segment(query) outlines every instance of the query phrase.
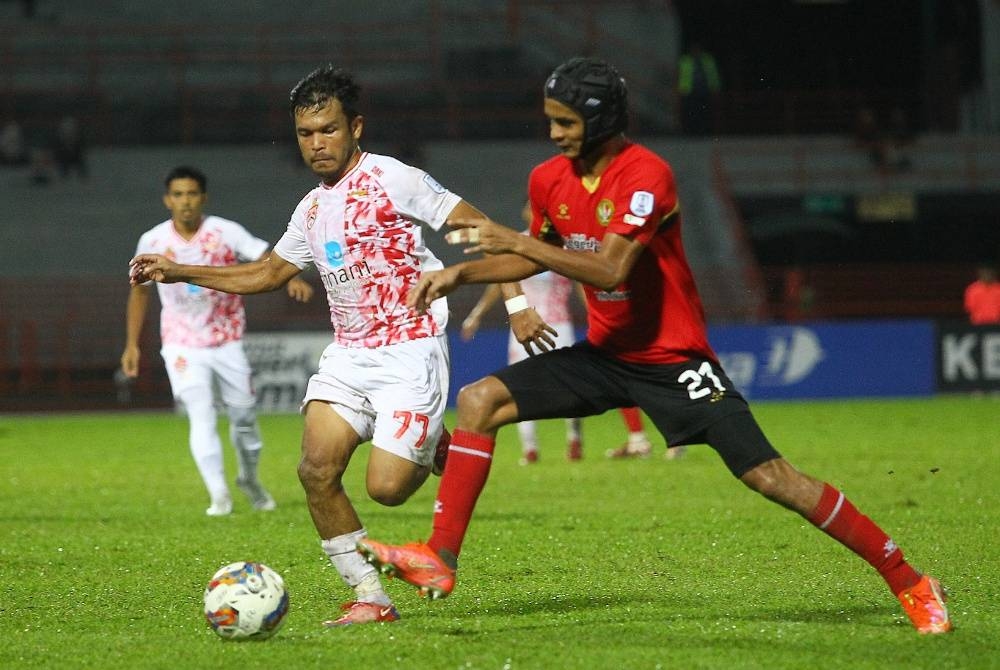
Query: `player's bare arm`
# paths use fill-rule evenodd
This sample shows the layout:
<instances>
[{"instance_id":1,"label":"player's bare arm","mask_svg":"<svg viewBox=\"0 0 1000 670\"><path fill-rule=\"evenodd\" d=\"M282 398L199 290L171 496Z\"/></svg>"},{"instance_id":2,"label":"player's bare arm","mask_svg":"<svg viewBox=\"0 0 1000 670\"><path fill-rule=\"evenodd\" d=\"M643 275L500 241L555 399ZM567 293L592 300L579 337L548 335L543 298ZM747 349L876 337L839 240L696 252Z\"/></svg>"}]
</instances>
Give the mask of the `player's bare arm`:
<instances>
[{"instance_id":1,"label":"player's bare arm","mask_svg":"<svg viewBox=\"0 0 1000 670\"><path fill-rule=\"evenodd\" d=\"M304 303L309 301L312 297L314 293L313 287L307 282L300 277L296 276L289 280L285 287L288 296L294 300ZM265 252L258 261L266 258L269 252Z\"/></svg>"},{"instance_id":2,"label":"player's bare arm","mask_svg":"<svg viewBox=\"0 0 1000 670\"><path fill-rule=\"evenodd\" d=\"M230 293L249 294L268 292L283 286L299 274L301 269L273 253L257 261L227 266L179 265L159 254L139 254L130 261L130 283L134 285L150 280L165 283L184 282Z\"/></svg>"},{"instance_id":3,"label":"player's bare arm","mask_svg":"<svg viewBox=\"0 0 1000 670\"><path fill-rule=\"evenodd\" d=\"M426 310L432 301L449 294L461 285L479 283L500 283L515 282L535 274L544 269L537 264L515 255L506 254L457 264L438 271L425 271L416 286L409 291L407 298L407 306L421 311Z\"/></svg>"},{"instance_id":4,"label":"player's bare arm","mask_svg":"<svg viewBox=\"0 0 1000 670\"><path fill-rule=\"evenodd\" d=\"M461 337L463 341L467 341L471 340L479 329L482 319L489 310L502 296L501 287L497 284L489 284L482 295L463 322L461 330Z\"/></svg>"},{"instance_id":5,"label":"player's bare arm","mask_svg":"<svg viewBox=\"0 0 1000 670\"><path fill-rule=\"evenodd\" d=\"M447 222L453 229L446 238L450 244L470 244L466 252L478 251L489 254L513 254L572 279L606 290L613 290L627 278L645 247L640 243L613 233L606 234L602 241L600 251L596 253L567 250L529 236L521 235L488 219L456 219Z\"/></svg>"},{"instance_id":6,"label":"player's bare arm","mask_svg":"<svg viewBox=\"0 0 1000 670\"><path fill-rule=\"evenodd\" d=\"M148 286L142 285L133 285L130 289L126 310L126 344L120 359L121 371L129 378L135 378L139 375L140 351L139 344L142 328L148 307L150 290Z\"/></svg>"},{"instance_id":7,"label":"player's bare arm","mask_svg":"<svg viewBox=\"0 0 1000 670\"><path fill-rule=\"evenodd\" d=\"M469 341L479 329L483 317L494 304L502 298L508 306L509 322L514 337L525 349L529 355L534 355L536 347L539 352L554 348L556 331L542 319L535 309L525 301L524 307L513 312L510 311L511 300L515 300L524 295L518 283L489 284L480 299L462 323L461 334L463 341Z\"/></svg>"}]
</instances>

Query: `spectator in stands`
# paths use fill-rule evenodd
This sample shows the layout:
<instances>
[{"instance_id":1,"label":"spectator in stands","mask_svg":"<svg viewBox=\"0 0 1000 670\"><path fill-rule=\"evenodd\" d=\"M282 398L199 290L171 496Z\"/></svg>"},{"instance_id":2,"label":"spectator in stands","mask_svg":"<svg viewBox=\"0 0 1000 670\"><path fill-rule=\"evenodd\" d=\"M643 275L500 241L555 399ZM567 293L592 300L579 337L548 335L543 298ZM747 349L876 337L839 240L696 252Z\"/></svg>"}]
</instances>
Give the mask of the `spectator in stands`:
<instances>
[{"instance_id":1,"label":"spectator in stands","mask_svg":"<svg viewBox=\"0 0 1000 670\"><path fill-rule=\"evenodd\" d=\"M718 131L720 112L721 77L714 56L703 48L700 42L694 41L688 52L682 54L678 62L678 69L676 89L681 117L681 123L684 134L696 136L708 135Z\"/></svg>"},{"instance_id":2,"label":"spectator in stands","mask_svg":"<svg viewBox=\"0 0 1000 670\"><path fill-rule=\"evenodd\" d=\"M28 152L23 130L20 124L14 119L10 119L0 131L0 165L22 165L28 163Z\"/></svg>"},{"instance_id":3,"label":"spectator in stands","mask_svg":"<svg viewBox=\"0 0 1000 670\"><path fill-rule=\"evenodd\" d=\"M970 323L974 325L985 325L1000 324L1000 282L998 282L995 267L988 265L983 265L977 271L977 279L966 288L964 294L964 308L968 315Z\"/></svg>"},{"instance_id":4,"label":"spectator in stands","mask_svg":"<svg viewBox=\"0 0 1000 670\"><path fill-rule=\"evenodd\" d=\"M68 115L62 118L57 126L55 138L53 145L53 157L60 174L65 180L74 169L81 179L86 179L88 175L85 141L80 123L76 117Z\"/></svg>"},{"instance_id":5,"label":"spectator in stands","mask_svg":"<svg viewBox=\"0 0 1000 670\"><path fill-rule=\"evenodd\" d=\"M229 417L229 436L238 459L237 485L256 510L269 511L275 509L275 501L259 481L256 470L263 445L256 415L251 369L242 342L246 319L242 297L189 284L157 284L161 312L160 319L161 351L175 399L184 408L189 420L189 447L211 501L205 513L210 516L226 516L232 512L233 502L226 482L222 443L217 432L216 389ZM216 266L230 266L266 256L269 245L236 222L202 212L207 199L207 179L199 169L180 165L166 175L163 202L172 217L148 230L139 238L138 253L161 252L179 261L198 262ZM140 370L140 339L148 307L151 289L148 283L136 283L131 286L126 309L126 345L121 356L121 368L126 380L137 377ZM297 278L288 284L289 297L306 302L314 292L309 284Z\"/></svg>"}]
</instances>

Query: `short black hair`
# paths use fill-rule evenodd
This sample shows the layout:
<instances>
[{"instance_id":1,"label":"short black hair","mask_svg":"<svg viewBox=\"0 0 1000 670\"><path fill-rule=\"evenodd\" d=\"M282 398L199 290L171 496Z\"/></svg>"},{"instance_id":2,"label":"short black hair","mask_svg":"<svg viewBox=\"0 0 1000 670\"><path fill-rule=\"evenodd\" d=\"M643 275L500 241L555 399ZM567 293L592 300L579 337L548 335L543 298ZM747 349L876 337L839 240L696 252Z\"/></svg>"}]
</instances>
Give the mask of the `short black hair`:
<instances>
[{"instance_id":1,"label":"short black hair","mask_svg":"<svg viewBox=\"0 0 1000 670\"><path fill-rule=\"evenodd\" d=\"M297 83L290 92L290 111L293 116L298 110L322 107L334 99L338 100L348 119L353 120L358 114L358 102L361 88L352 75L341 68L329 64L312 71Z\"/></svg>"},{"instance_id":2,"label":"short black hair","mask_svg":"<svg viewBox=\"0 0 1000 670\"><path fill-rule=\"evenodd\" d=\"M191 179L197 182L202 192L207 192L207 178L203 172L191 166L176 166L167 175L164 181L165 187L169 192L170 184L174 179Z\"/></svg>"}]
</instances>

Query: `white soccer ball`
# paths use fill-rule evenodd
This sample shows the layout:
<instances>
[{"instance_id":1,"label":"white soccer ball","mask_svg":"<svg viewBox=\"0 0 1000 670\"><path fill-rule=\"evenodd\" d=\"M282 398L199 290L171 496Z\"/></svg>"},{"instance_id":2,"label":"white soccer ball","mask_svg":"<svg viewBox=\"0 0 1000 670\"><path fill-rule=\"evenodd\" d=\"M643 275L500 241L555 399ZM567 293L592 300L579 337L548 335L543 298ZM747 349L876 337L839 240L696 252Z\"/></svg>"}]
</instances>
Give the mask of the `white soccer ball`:
<instances>
[{"instance_id":1,"label":"white soccer ball","mask_svg":"<svg viewBox=\"0 0 1000 670\"><path fill-rule=\"evenodd\" d=\"M212 577L204 592L204 613L210 627L222 638L235 640L250 639L257 640L269 638L278 631L288 611L289 597L283 580L279 574L262 563L252 562L237 562L220 568Z\"/></svg>"}]
</instances>

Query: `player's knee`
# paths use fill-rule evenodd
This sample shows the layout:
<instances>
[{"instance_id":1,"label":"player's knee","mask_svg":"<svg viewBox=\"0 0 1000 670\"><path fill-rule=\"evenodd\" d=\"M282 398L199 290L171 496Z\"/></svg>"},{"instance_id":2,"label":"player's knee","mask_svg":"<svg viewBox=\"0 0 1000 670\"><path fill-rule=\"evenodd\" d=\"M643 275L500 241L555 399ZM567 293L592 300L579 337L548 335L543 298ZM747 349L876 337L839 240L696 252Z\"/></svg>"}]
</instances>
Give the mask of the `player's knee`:
<instances>
[{"instance_id":1,"label":"player's knee","mask_svg":"<svg viewBox=\"0 0 1000 670\"><path fill-rule=\"evenodd\" d=\"M809 487L811 480L800 473L789 463L781 458L775 458L756 466L747 472L740 478L745 485L771 500L788 507L799 508L798 502L805 489Z\"/></svg>"},{"instance_id":2,"label":"player's knee","mask_svg":"<svg viewBox=\"0 0 1000 670\"><path fill-rule=\"evenodd\" d=\"M230 421L235 429L242 431L253 430L256 425L256 414L254 408L250 407L230 407L228 410Z\"/></svg>"},{"instance_id":3,"label":"player's knee","mask_svg":"<svg viewBox=\"0 0 1000 670\"><path fill-rule=\"evenodd\" d=\"M216 413L211 390L206 388L198 387L190 387L179 394L175 397L191 421L210 422L214 425L216 418Z\"/></svg>"},{"instance_id":4,"label":"player's knee","mask_svg":"<svg viewBox=\"0 0 1000 670\"><path fill-rule=\"evenodd\" d=\"M305 453L298 464L297 472L299 480L305 490L322 490L339 489L341 485L341 480L345 469L335 462L326 460L312 459Z\"/></svg>"},{"instance_id":5,"label":"player's knee","mask_svg":"<svg viewBox=\"0 0 1000 670\"><path fill-rule=\"evenodd\" d=\"M391 507L401 505L408 500L414 491L418 489L425 479L429 471L427 468L421 469L414 465L414 469L398 468L387 470L369 471L366 481L366 486L369 497L376 502L382 505Z\"/></svg>"},{"instance_id":6,"label":"player's knee","mask_svg":"<svg viewBox=\"0 0 1000 670\"><path fill-rule=\"evenodd\" d=\"M369 484L368 489L369 497L374 501L385 506L392 507L402 505L410 496L408 491L402 490L398 487L394 487L391 483L382 482L374 485Z\"/></svg>"},{"instance_id":7,"label":"player's knee","mask_svg":"<svg viewBox=\"0 0 1000 670\"><path fill-rule=\"evenodd\" d=\"M497 427L500 423L497 418L498 411L510 397L505 388L496 378L488 377L461 388L456 400L459 425L482 431L491 430ZM469 425L470 421L476 425Z\"/></svg>"}]
</instances>

